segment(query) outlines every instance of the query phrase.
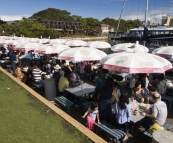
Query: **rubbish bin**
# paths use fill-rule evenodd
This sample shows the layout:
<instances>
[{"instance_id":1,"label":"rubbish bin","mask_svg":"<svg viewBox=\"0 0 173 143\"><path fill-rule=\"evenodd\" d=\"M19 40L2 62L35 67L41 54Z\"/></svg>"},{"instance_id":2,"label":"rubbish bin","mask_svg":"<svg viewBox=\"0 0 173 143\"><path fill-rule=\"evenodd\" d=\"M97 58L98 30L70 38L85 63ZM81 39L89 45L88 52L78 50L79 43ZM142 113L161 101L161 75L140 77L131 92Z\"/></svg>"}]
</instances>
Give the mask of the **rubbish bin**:
<instances>
[{"instance_id":1,"label":"rubbish bin","mask_svg":"<svg viewBox=\"0 0 173 143\"><path fill-rule=\"evenodd\" d=\"M171 143L173 139L173 133L169 131L165 130L157 130L159 131L155 131L152 135L153 135L152 139L152 143Z\"/></svg>"},{"instance_id":2,"label":"rubbish bin","mask_svg":"<svg viewBox=\"0 0 173 143\"><path fill-rule=\"evenodd\" d=\"M55 79L51 78L47 79L45 79L44 82L45 94L45 98L50 101L54 101L54 99L56 96L56 86Z\"/></svg>"}]
</instances>

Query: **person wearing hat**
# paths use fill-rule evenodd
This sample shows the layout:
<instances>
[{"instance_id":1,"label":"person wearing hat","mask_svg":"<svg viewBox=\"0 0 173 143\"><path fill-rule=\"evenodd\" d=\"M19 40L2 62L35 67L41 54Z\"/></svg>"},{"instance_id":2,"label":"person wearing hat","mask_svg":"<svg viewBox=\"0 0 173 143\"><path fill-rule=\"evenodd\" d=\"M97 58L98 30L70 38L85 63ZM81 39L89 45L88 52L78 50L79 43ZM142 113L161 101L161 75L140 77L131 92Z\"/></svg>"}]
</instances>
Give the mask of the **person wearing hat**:
<instances>
[{"instance_id":1,"label":"person wearing hat","mask_svg":"<svg viewBox=\"0 0 173 143\"><path fill-rule=\"evenodd\" d=\"M55 79L57 85L58 85L60 78L62 75L62 73L60 71L61 68L58 64L54 66L53 78Z\"/></svg>"}]
</instances>

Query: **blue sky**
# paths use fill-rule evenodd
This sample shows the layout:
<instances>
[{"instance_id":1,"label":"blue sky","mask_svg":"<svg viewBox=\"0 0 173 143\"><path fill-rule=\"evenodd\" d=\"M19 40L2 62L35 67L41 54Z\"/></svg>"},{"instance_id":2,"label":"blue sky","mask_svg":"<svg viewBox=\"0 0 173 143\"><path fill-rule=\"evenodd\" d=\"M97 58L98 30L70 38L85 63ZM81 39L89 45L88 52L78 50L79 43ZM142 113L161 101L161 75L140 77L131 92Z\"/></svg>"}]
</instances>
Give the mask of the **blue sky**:
<instances>
[{"instance_id":1,"label":"blue sky","mask_svg":"<svg viewBox=\"0 0 173 143\"><path fill-rule=\"evenodd\" d=\"M123 3L124 0L0 0L0 16L2 20L17 20L22 18L23 16L28 17L37 12L48 8L56 8L61 10L65 10L69 11L73 15L79 15L83 17L83 18L87 17L91 17L96 18L99 20L101 20L107 17L118 19L118 18L120 14ZM173 0L149 0L149 10L148 19L153 22L158 23L162 15L173 15ZM145 0L126 0L126 2L122 16L123 19L137 19L143 20L144 18L145 4Z\"/></svg>"}]
</instances>

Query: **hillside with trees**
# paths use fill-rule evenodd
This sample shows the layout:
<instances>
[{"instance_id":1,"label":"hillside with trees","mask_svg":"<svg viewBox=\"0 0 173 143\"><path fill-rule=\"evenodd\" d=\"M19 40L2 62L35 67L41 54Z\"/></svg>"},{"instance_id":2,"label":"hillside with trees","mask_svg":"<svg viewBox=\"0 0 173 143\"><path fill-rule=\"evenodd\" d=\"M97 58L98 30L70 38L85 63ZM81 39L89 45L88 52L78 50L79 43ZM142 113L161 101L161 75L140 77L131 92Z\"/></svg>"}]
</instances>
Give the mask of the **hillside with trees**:
<instances>
[{"instance_id":1,"label":"hillside with trees","mask_svg":"<svg viewBox=\"0 0 173 143\"><path fill-rule=\"evenodd\" d=\"M47 8L49 9L42 10L38 12L33 14L31 17L27 18L23 18L22 20L18 21L16 21L12 24L8 24L5 22L1 20L0 21L0 35L11 35L15 34L17 36L34 37L38 37L43 36L41 37L46 38L48 37L48 35L52 38L57 38L61 36L67 36L65 35L61 35L61 33L52 29L47 29L44 24L40 23L41 20L45 20L62 21L76 22L80 22L81 26L84 31L89 30L94 30L96 24L107 24L113 27L114 27L115 31L116 31L118 20L111 18L108 17L100 21L97 19L91 17L85 18L81 17L83 16L75 15L71 15L71 13L65 10L63 10L52 8ZM141 24L142 22L137 19L138 20L125 20L121 19L121 22L118 30L119 32L123 32L127 31L132 28L135 28L136 26ZM83 33L84 35L86 34L84 33Z\"/></svg>"}]
</instances>

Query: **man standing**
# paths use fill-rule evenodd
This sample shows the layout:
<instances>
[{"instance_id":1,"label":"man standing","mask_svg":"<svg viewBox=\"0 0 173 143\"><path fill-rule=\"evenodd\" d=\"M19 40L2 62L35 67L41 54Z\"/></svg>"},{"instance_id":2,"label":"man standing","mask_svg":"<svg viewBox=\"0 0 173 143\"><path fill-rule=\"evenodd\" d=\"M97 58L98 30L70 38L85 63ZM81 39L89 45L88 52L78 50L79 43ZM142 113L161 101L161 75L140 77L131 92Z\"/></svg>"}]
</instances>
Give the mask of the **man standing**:
<instances>
[{"instance_id":1,"label":"man standing","mask_svg":"<svg viewBox=\"0 0 173 143\"><path fill-rule=\"evenodd\" d=\"M149 91L152 96L153 102L154 102L152 112L151 114L147 114L143 112L140 114L143 116L145 116L143 124L143 127L146 129L144 130L148 130L150 127L151 126L155 123L159 124L157 125L163 126L164 122L165 123L167 116L167 107L165 102L161 101L161 96L156 90L154 87L150 87L149 90Z\"/></svg>"}]
</instances>

